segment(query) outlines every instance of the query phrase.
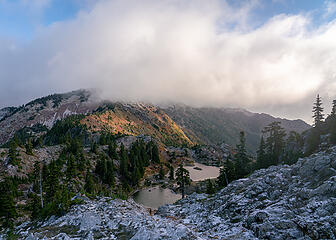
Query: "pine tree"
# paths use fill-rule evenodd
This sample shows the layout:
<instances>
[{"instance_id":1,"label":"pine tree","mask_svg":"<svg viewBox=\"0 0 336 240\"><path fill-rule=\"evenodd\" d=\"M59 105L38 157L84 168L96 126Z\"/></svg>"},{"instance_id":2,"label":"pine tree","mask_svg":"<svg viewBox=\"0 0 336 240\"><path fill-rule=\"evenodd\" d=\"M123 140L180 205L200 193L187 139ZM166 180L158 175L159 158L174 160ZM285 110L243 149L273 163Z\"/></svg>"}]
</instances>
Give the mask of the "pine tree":
<instances>
[{"instance_id":1,"label":"pine tree","mask_svg":"<svg viewBox=\"0 0 336 240\"><path fill-rule=\"evenodd\" d=\"M257 169L265 168L267 167L266 156L265 147L266 149L265 142L263 136L262 136L260 141L259 148L257 151L257 155L256 166Z\"/></svg>"},{"instance_id":2,"label":"pine tree","mask_svg":"<svg viewBox=\"0 0 336 240\"><path fill-rule=\"evenodd\" d=\"M119 152L120 158L120 172L121 176L124 176L122 177L127 178L128 176L128 156L123 144L121 144L120 149L120 154Z\"/></svg>"},{"instance_id":3,"label":"pine tree","mask_svg":"<svg viewBox=\"0 0 336 240\"><path fill-rule=\"evenodd\" d=\"M228 182L226 171L225 167L221 167L223 168L220 168L220 173L218 177L217 178L217 185L219 189L221 189L226 186L227 186Z\"/></svg>"},{"instance_id":4,"label":"pine tree","mask_svg":"<svg viewBox=\"0 0 336 240\"><path fill-rule=\"evenodd\" d=\"M313 113L314 127L310 132L307 141L308 145L307 149L305 153L307 155L309 155L314 152L319 148L320 142L320 137L322 133L322 129L323 113L322 101L319 95L318 94L315 102L313 106Z\"/></svg>"},{"instance_id":5,"label":"pine tree","mask_svg":"<svg viewBox=\"0 0 336 240\"><path fill-rule=\"evenodd\" d=\"M37 160L34 164L33 177L32 175L33 179L33 190L36 194L37 192L38 194L39 190L40 185L39 187L40 173L41 169L40 168L40 164Z\"/></svg>"},{"instance_id":6,"label":"pine tree","mask_svg":"<svg viewBox=\"0 0 336 240\"><path fill-rule=\"evenodd\" d=\"M91 146L91 152L97 154L98 154L98 146L96 142L93 142Z\"/></svg>"},{"instance_id":7,"label":"pine tree","mask_svg":"<svg viewBox=\"0 0 336 240\"><path fill-rule=\"evenodd\" d=\"M336 116L336 98L334 101L333 99L332 106L331 116Z\"/></svg>"},{"instance_id":8,"label":"pine tree","mask_svg":"<svg viewBox=\"0 0 336 240\"><path fill-rule=\"evenodd\" d=\"M165 176L162 164L161 163L159 173L159 177L160 179L164 179Z\"/></svg>"},{"instance_id":9,"label":"pine tree","mask_svg":"<svg viewBox=\"0 0 336 240\"><path fill-rule=\"evenodd\" d=\"M181 163L178 168L176 172L176 177L177 183L182 194L182 198L186 197L185 196L185 187L186 185L190 185L191 180L190 177L189 171L184 168L183 167L182 163Z\"/></svg>"},{"instance_id":10,"label":"pine tree","mask_svg":"<svg viewBox=\"0 0 336 240\"><path fill-rule=\"evenodd\" d=\"M107 160L106 163L106 171L107 171L105 175L105 183L109 185L109 186L113 186L114 184L115 177L114 174L114 168L113 161L111 160Z\"/></svg>"},{"instance_id":11,"label":"pine tree","mask_svg":"<svg viewBox=\"0 0 336 240\"><path fill-rule=\"evenodd\" d=\"M3 224L4 227L9 228L13 228L14 224L13 225L13 221L17 216L17 212L15 206L14 198L13 193L11 190L13 187L9 179L4 180L6 181L0 182L0 216L5 218L5 220Z\"/></svg>"},{"instance_id":12,"label":"pine tree","mask_svg":"<svg viewBox=\"0 0 336 240\"><path fill-rule=\"evenodd\" d=\"M159 153L158 148L156 144L154 144L152 148L152 161L155 163L160 163Z\"/></svg>"},{"instance_id":13,"label":"pine tree","mask_svg":"<svg viewBox=\"0 0 336 240\"><path fill-rule=\"evenodd\" d=\"M169 168L169 179L173 181L174 179L174 169L172 165L170 165Z\"/></svg>"},{"instance_id":14,"label":"pine tree","mask_svg":"<svg viewBox=\"0 0 336 240\"><path fill-rule=\"evenodd\" d=\"M53 201L55 195L59 189L59 183L60 171L57 167L55 161L53 161L47 166L47 170L46 175L47 173L45 185L46 197L46 202L50 202L49 203Z\"/></svg>"},{"instance_id":15,"label":"pine tree","mask_svg":"<svg viewBox=\"0 0 336 240\"><path fill-rule=\"evenodd\" d=\"M37 194L33 194L32 197L30 207L31 212L32 210L32 215L31 215L33 219L37 219L40 215L41 210L40 199L38 195Z\"/></svg>"},{"instance_id":16,"label":"pine tree","mask_svg":"<svg viewBox=\"0 0 336 240\"><path fill-rule=\"evenodd\" d=\"M207 179L206 186L206 193L209 194L213 194L215 193L215 189L211 180L209 179Z\"/></svg>"},{"instance_id":17,"label":"pine tree","mask_svg":"<svg viewBox=\"0 0 336 240\"><path fill-rule=\"evenodd\" d=\"M17 165L19 164L19 160L17 156L18 155L17 150L17 143L15 141L11 141L9 145L9 163L13 165Z\"/></svg>"},{"instance_id":18,"label":"pine tree","mask_svg":"<svg viewBox=\"0 0 336 240\"><path fill-rule=\"evenodd\" d=\"M271 123L264 128L263 133L267 136L265 146L266 144L266 157L268 161L264 167L267 167L271 165L277 165L280 163L283 152L284 151L285 143L284 137L286 136L286 132L285 131L281 126L281 122L276 122L276 121Z\"/></svg>"},{"instance_id":19,"label":"pine tree","mask_svg":"<svg viewBox=\"0 0 336 240\"><path fill-rule=\"evenodd\" d=\"M322 101L319 95L317 95L316 102L314 104L313 109L314 127L320 129L322 121L323 121L324 117L322 103Z\"/></svg>"},{"instance_id":20,"label":"pine tree","mask_svg":"<svg viewBox=\"0 0 336 240\"><path fill-rule=\"evenodd\" d=\"M116 149L117 147L115 143L112 144L111 142L108 146L108 154L111 159L116 159L116 160L118 159L118 155Z\"/></svg>"},{"instance_id":21,"label":"pine tree","mask_svg":"<svg viewBox=\"0 0 336 240\"><path fill-rule=\"evenodd\" d=\"M68 179L69 180L70 180L76 176L76 172L75 157L71 152L68 157L67 166L66 175Z\"/></svg>"},{"instance_id":22,"label":"pine tree","mask_svg":"<svg viewBox=\"0 0 336 240\"><path fill-rule=\"evenodd\" d=\"M26 152L28 155L33 155L33 151L31 150L33 150L33 146L31 141L32 140L28 139L26 145L25 144Z\"/></svg>"},{"instance_id":23,"label":"pine tree","mask_svg":"<svg viewBox=\"0 0 336 240\"><path fill-rule=\"evenodd\" d=\"M236 150L237 152L234 157L235 161L235 166L237 179L245 176L250 172L250 160L247 154L247 153L245 145L245 135L244 131L241 131L240 134L240 140L239 144L236 145Z\"/></svg>"},{"instance_id":24,"label":"pine tree","mask_svg":"<svg viewBox=\"0 0 336 240\"><path fill-rule=\"evenodd\" d=\"M90 169L87 169L85 183L84 188L87 193L92 194L94 193L94 183L92 175L90 171L88 170Z\"/></svg>"}]
</instances>

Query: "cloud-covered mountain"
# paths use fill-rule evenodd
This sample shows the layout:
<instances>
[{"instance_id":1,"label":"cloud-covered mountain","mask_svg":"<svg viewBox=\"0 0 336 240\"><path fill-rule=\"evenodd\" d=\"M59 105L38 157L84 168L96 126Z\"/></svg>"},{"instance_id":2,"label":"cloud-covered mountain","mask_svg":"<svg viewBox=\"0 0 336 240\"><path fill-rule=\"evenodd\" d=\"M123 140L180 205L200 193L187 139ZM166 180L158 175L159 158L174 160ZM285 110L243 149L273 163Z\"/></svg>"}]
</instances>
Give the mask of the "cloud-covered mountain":
<instances>
[{"instance_id":1,"label":"cloud-covered mountain","mask_svg":"<svg viewBox=\"0 0 336 240\"><path fill-rule=\"evenodd\" d=\"M15 132L24 127L29 127L39 124L43 125L50 129L57 120L63 119L74 114L83 114L87 116L81 122L93 131L108 131L115 134L120 133L128 135L150 135L156 138L162 142L169 145L184 144L216 144L224 142L230 145L234 145L238 142L239 131L246 131L247 143L247 147L251 152L255 150L259 141L261 131L265 126L273 121L281 121L284 128L288 131L294 131L301 132L311 127L302 120L291 120L275 118L267 114L259 114L240 109L206 108L195 108L183 105L172 105L164 107L150 104L140 103L112 102L95 100L91 92L83 90L62 94L56 94L40 98L16 108L6 108L1 110L2 118L0 121L0 143L3 144L13 136Z\"/></svg>"}]
</instances>

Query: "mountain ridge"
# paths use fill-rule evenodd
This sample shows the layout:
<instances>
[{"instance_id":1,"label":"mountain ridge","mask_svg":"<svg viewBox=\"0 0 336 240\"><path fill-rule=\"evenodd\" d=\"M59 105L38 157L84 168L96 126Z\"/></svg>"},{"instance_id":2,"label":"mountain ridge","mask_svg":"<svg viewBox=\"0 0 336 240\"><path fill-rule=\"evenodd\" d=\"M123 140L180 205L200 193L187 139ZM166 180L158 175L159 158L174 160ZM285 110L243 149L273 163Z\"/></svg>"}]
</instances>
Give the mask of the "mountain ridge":
<instances>
[{"instance_id":1,"label":"mountain ridge","mask_svg":"<svg viewBox=\"0 0 336 240\"><path fill-rule=\"evenodd\" d=\"M247 147L250 152L255 151L263 128L273 121L280 121L287 132L294 130L300 132L307 130L310 126L302 120L291 120L276 118L270 115L263 113L255 113L239 108L196 108L185 105L173 104L168 106L164 106L142 103L99 101L91 100L91 92L87 90L79 90L62 94L55 94L33 100L26 104L19 107L4 108L0 110L0 144L3 144L14 136L15 132L24 127L30 127L36 124L42 124L50 129L56 121L74 114L82 114L88 116L85 118L96 122L95 126L99 124L101 129L111 129L108 125L113 125L117 130L118 126L113 121L116 114L112 111L109 118L112 122L104 121L99 121L97 115L102 115L104 111L111 111L107 106L119 106L119 112L122 117L123 127L120 131L130 135L141 134L156 135L161 140L168 137L161 136L160 130L166 136L173 134L180 136L177 138L173 137L169 141L181 138L178 143L215 145L224 142L234 147L237 142L240 130L246 131ZM137 126L134 133L128 129L127 123L131 126ZM92 127L95 125L87 123ZM152 109L151 113L147 109ZM127 117L134 120L126 119Z\"/></svg>"}]
</instances>

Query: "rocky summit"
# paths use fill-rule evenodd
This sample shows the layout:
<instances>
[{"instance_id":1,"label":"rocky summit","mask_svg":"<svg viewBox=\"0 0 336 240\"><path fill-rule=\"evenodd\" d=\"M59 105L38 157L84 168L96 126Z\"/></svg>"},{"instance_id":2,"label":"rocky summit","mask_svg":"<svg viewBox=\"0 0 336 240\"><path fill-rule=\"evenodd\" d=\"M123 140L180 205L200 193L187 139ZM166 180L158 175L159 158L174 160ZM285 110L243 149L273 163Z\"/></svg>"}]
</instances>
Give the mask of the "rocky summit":
<instances>
[{"instance_id":1,"label":"rocky summit","mask_svg":"<svg viewBox=\"0 0 336 240\"><path fill-rule=\"evenodd\" d=\"M20 239L148 239L336 239L336 146L325 151L314 154L309 157L300 159L295 165L273 166L267 169L258 170L247 178L235 181L214 195L200 194L193 194L175 204L163 206L152 216L147 209L130 200L113 200L109 198L102 198L95 200L90 200L84 197L79 197L85 203L73 206L70 212L61 217L52 217L43 222L23 223L14 230Z\"/></svg>"}]
</instances>

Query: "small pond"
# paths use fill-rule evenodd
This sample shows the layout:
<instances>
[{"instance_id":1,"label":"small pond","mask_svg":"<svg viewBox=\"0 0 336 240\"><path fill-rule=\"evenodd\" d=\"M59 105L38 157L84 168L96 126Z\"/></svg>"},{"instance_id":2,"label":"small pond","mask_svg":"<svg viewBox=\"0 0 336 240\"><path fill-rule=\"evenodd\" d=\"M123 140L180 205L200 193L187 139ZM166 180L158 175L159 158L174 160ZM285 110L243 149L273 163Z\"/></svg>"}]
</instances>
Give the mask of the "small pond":
<instances>
[{"instance_id":1,"label":"small pond","mask_svg":"<svg viewBox=\"0 0 336 240\"><path fill-rule=\"evenodd\" d=\"M134 200L138 203L144 205L145 207L156 208L166 204L171 204L175 202L180 199L181 199L181 195L179 194L174 193L172 190L159 187L152 187L154 188L149 188L141 190L137 192L133 195Z\"/></svg>"},{"instance_id":2,"label":"small pond","mask_svg":"<svg viewBox=\"0 0 336 240\"><path fill-rule=\"evenodd\" d=\"M219 175L220 168L218 167L213 166L209 166L202 164L198 163L194 163L194 166L185 166L184 168L188 170L190 174L190 179L191 177L192 181L200 181L208 179L217 178Z\"/></svg>"},{"instance_id":3,"label":"small pond","mask_svg":"<svg viewBox=\"0 0 336 240\"><path fill-rule=\"evenodd\" d=\"M171 204L182 198L181 197L181 194L177 194L168 188L166 189L159 187L151 187L153 188L148 188L140 190L133 195L134 200L138 203L147 207L156 209L161 206L167 204ZM220 168L218 167L203 165L205 164L195 163L194 166L185 166L184 168L188 170L190 174L192 181L200 181L208 179L216 178L219 176L219 172Z\"/></svg>"}]
</instances>

